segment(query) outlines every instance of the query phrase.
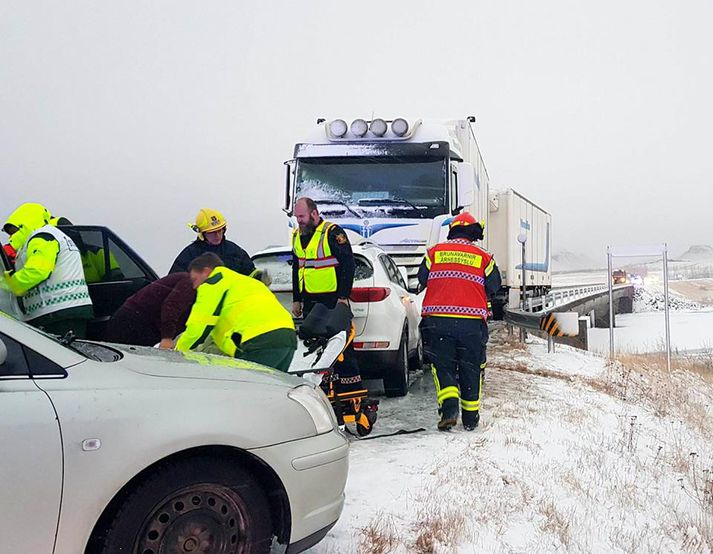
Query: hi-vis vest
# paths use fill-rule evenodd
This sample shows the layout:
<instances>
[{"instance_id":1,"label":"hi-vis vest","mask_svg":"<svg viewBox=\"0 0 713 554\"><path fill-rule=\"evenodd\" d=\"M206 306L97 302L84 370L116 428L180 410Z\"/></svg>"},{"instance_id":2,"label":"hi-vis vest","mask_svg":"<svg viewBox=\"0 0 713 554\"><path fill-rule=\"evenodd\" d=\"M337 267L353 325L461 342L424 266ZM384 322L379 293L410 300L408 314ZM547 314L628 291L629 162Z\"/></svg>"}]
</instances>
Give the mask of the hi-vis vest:
<instances>
[{"instance_id":1,"label":"hi-vis vest","mask_svg":"<svg viewBox=\"0 0 713 554\"><path fill-rule=\"evenodd\" d=\"M334 225L323 220L316 228L306 248L302 247L298 228L293 233L293 250L298 260L298 268L300 292L315 294L337 292L337 277L336 268L339 264L338 260L332 254L328 239L328 232Z\"/></svg>"},{"instance_id":2,"label":"hi-vis vest","mask_svg":"<svg viewBox=\"0 0 713 554\"><path fill-rule=\"evenodd\" d=\"M429 270L426 292L422 309L422 316L438 316L488 319L488 303L485 287L485 277L491 274L495 266L492 256L469 241L460 238L439 243L426 252L426 264Z\"/></svg>"},{"instance_id":3,"label":"hi-vis vest","mask_svg":"<svg viewBox=\"0 0 713 554\"><path fill-rule=\"evenodd\" d=\"M39 234L50 234L59 242L59 250L55 266L49 277L44 281L31 289L22 297L23 319L27 322L38 317L70 308L92 305L84 274L80 252L74 242L65 234L52 225L46 225L32 233L18 253L16 262L16 266L18 270L23 268L27 261L27 248L35 236Z\"/></svg>"},{"instance_id":4,"label":"hi-vis vest","mask_svg":"<svg viewBox=\"0 0 713 554\"><path fill-rule=\"evenodd\" d=\"M186 324L186 330L179 339L176 345L176 350L187 351L193 349L205 339L209 334L216 346L227 355L234 357L237 349L234 337L236 333L240 335L240 342L244 343L260 335L279 329L294 329L294 323L291 315L279 302L273 293L261 282L253 278L242 275L225 267L220 266L215 268L206 281L198 287L196 299Z\"/></svg>"}]
</instances>

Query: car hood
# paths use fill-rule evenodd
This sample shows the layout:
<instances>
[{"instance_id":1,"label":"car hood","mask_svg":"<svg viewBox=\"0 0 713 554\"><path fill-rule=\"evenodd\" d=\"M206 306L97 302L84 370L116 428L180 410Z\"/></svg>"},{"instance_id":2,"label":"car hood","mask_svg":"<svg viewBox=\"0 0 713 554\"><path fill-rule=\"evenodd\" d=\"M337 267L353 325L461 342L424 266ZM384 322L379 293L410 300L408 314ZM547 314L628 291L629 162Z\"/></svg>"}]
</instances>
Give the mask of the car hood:
<instances>
[{"instance_id":1,"label":"car hood","mask_svg":"<svg viewBox=\"0 0 713 554\"><path fill-rule=\"evenodd\" d=\"M123 358L119 363L125 368L134 372L157 377L218 380L257 383L291 388L304 383L302 379L256 363L217 355L194 352L181 352L144 347L121 345L111 345L122 352Z\"/></svg>"}]
</instances>

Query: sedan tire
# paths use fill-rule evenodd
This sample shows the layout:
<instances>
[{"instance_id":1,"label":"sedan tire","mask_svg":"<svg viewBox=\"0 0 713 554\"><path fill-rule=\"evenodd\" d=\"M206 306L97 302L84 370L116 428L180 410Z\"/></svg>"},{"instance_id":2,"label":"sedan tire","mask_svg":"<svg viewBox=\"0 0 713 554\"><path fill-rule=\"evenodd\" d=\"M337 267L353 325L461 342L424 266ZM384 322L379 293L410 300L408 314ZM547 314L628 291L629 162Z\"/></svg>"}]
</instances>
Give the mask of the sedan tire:
<instances>
[{"instance_id":1,"label":"sedan tire","mask_svg":"<svg viewBox=\"0 0 713 554\"><path fill-rule=\"evenodd\" d=\"M109 553L122 552L144 554L175 553L253 554L269 552L272 536L271 516L266 496L255 480L232 460L218 457L200 457L172 461L157 467L125 498L108 529L100 552Z\"/></svg>"}]
</instances>

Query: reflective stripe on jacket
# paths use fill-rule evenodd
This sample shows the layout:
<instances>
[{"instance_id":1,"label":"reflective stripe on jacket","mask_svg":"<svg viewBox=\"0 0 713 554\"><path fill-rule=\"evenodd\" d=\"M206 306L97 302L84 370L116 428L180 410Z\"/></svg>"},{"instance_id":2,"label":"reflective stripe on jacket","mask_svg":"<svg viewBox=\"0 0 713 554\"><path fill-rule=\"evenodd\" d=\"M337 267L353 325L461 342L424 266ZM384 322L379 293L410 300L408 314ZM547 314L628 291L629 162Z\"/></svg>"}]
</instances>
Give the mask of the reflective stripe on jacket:
<instances>
[{"instance_id":1,"label":"reflective stripe on jacket","mask_svg":"<svg viewBox=\"0 0 713 554\"><path fill-rule=\"evenodd\" d=\"M206 281L198 287L196 299L186 323L186 329L177 342L176 349L183 351L192 350L201 344L210 336L217 347L226 355L235 356L238 344L246 342L262 334L279 329L295 329L292 317L279 302L273 293L260 281L240 274L225 267L220 266L214 269Z\"/></svg>"},{"instance_id":2,"label":"reflective stripe on jacket","mask_svg":"<svg viewBox=\"0 0 713 554\"><path fill-rule=\"evenodd\" d=\"M301 238L298 229L293 234L293 250L298 260L300 292L306 292L312 294L332 293L337 291L337 275L336 268L339 264L338 260L332 254L328 239L328 234L333 224L322 221L316 228L306 248L302 247Z\"/></svg>"},{"instance_id":3,"label":"reflective stripe on jacket","mask_svg":"<svg viewBox=\"0 0 713 554\"><path fill-rule=\"evenodd\" d=\"M484 279L494 270L495 263L491 255L471 242L463 239L454 239L436 245L426 252L426 265L429 269L426 293L423 303L422 316L440 316L487 319L489 311Z\"/></svg>"},{"instance_id":4,"label":"reflective stripe on jacket","mask_svg":"<svg viewBox=\"0 0 713 554\"><path fill-rule=\"evenodd\" d=\"M65 309L92 305L84 274L80 252L74 242L64 233L51 225L46 225L32 233L18 253L15 274L9 279L11 290L22 297L23 319L27 321ZM31 283L24 278L23 271L28 272L31 268L36 274L48 276L28 289L22 289ZM47 240L37 236L43 234L51 235L57 242Z\"/></svg>"}]
</instances>

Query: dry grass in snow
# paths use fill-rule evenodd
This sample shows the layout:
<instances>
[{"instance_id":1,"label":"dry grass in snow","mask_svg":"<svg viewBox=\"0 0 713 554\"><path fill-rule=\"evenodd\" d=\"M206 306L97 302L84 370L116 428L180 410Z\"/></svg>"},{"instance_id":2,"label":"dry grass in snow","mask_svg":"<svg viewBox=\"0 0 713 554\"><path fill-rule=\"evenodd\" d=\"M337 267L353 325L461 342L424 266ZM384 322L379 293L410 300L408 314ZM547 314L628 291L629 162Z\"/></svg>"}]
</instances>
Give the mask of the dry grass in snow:
<instances>
[{"instance_id":1,"label":"dry grass in snow","mask_svg":"<svg viewBox=\"0 0 713 554\"><path fill-rule=\"evenodd\" d=\"M489 352L481 427L475 432L437 433L432 386L426 381L417 384L407 398L383 402L379 431L388 431L389 420L398 427L426 425L427 433L353 443L347 505L340 523L314 552L415 553L478 552L688 552L704 554L713 552L713 375L705 359L676 359L671 374L660 357L628 355L611 362L596 356L562 347L552 356L540 340L524 346L502 331L494 333Z\"/></svg>"}]
</instances>

